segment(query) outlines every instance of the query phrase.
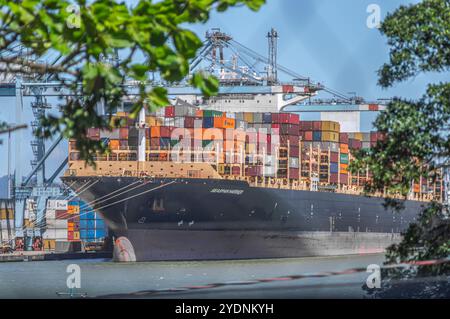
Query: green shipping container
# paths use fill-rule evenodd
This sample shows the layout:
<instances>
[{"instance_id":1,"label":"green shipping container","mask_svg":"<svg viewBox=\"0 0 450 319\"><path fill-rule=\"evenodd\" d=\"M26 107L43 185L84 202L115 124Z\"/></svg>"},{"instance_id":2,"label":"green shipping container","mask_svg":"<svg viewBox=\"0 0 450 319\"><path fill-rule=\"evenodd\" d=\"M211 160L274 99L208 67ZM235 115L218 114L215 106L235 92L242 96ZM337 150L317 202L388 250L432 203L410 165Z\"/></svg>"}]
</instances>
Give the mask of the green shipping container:
<instances>
[{"instance_id":1,"label":"green shipping container","mask_svg":"<svg viewBox=\"0 0 450 319\"><path fill-rule=\"evenodd\" d=\"M203 113L203 117L220 117L224 114L222 112L213 110L204 110Z\"/></svg>"},{"instance_id":2,"label":"green shipping container","mask_svg":"<svg viewBox=\"0 0 450 319\"><path fill-rule=\"evenodd\" d=\"M347 164L349 163L349 159L348 154L341 154L340 157L340 162L343 164Z\"/></svg>"},{"instance_id":3,"label":"green shipping container","mask_svg":"<svg viewBox=\"0 0 450 319\"><path fill-rule=\"evenodd\" d=\"M209 145L212 141L213 140L202 140L202 147L205 147Z\"/></svg>"}]
</instances>

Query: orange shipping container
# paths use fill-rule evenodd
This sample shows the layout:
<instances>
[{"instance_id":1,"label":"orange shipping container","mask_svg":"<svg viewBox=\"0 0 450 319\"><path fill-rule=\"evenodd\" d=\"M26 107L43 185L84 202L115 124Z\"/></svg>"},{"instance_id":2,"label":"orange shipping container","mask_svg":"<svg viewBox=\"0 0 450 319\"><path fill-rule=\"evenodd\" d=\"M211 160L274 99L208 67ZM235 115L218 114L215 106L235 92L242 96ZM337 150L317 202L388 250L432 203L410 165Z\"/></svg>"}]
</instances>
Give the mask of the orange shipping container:
<instances>
[{"instance_id":1,"label":"orange shipping container","mask_svg":"<svg viewBox=\"0 0 450 319\"><path fill-rule=\"evenodd\" d=\"M150 128L151 130L150 135L151 133L151 137L160 137L161 133L160 135L160 128L159 126L155 126Z\"/></svg>"},{"instance_id":2,"label":"orange shipping container","mask_svg":"<svg viewBox=\"0 0 450 319\"><path fill-rule=\"evenodd\" d=\"M222 117L215 117L214 120L214 127L217 128L235 128L235 120L233 119Z\"/></svg>"},{"instance_id":3,"label":"orange shipping container","mask_svg":"<svg viewBox=\"0 0 450 319\"><path fill-rule=\"evenodd\" d=\"M197 111L196 109L195 116L198 117L203 117L203 110L199 109Z\"/></svg>"},{"instance_id":4,"label":"orange shipping container","mask_svg":"<svg viewBox=\"0 0 450 319\"><path fill-rule=\"evenodd\" d=\"M340 174L347 174L348 172L348 164L340 164Z\"/></svg>"},{"instance_id":5,"label":"orange shipping container","mask_svg":"<svg viewBox=\"0 0 450 319\"><path fill-rule=\"evenodd\" d=\"M340 152L346 154L348 153L348 144L340 144Z\"/></svg>"},{"instance_id":6,"label":"orange shipping container","mask_svg":"<svg viewBox=\"0 0 450 319\"><path fill-rule=\"evenodd\" d=\"M110 140L109 145L112 150L118 150L120 145L120 144L119 140Z\"/></svg>"},{"instance_id":7,"label":"orange shipping container","mask_svg":"<svg viewBox=\"0 0 450 319\"><path fill-rule=\"evenodd\" d=\"M74 214L79 213L79 206L69 205L68 206L67 213L70 214Z\"/></svg>"}]
</instances>

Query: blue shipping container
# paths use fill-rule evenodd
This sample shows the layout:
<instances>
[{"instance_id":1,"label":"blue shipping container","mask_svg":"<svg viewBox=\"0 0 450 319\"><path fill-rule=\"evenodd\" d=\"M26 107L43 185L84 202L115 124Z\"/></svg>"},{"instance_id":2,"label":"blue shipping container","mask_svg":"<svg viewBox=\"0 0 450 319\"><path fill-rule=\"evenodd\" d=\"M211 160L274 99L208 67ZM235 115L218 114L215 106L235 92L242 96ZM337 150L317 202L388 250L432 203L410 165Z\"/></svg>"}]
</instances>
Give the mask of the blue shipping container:
<instances>
[{"instance_id":1,"label":"blue shipping container","mask_svg":"<svg viewBox=\"0 0 450 319\"><path fill-rule=\"evenodd\" d=\"M80 219L80 223L79 226L80 224L80 229L88 228L87 227L87 220L85 219Z\"/></svg>"},{"instance_id":2,"label":"blue shipping container","mask_svg":"<svg viewBox=\"0 0 450 319\"><path fill-rule=\"evenodd\" d=\"M313 131L313 141L321 141L322 138L321 131Z\"/></svg>"},{"instance_id":3,"label":"blue shipping container","mask_svg":"<svg viewBox=\"0 0 450 319\"><path fill-rule=\"evenodd\" d=\"M94 219L95 217L95 212L93 211L87 211L80 214L80 220L83 219Z\"/></svg>"},{"instance_id":4,"label":"blue shipping container","mask_svg":"<svg viewBox=\"0 0 450 319\"><path fill-rule=\"evenodd\" d=\"M213 128L214 126L214 118L212 117L204 117L203 120L203 128Z\"/></svg>"},{"instance_id":5,"label":"blue shipping container","mask_svg":"<svg viewBox=\"0 0 450 319\"><path fill-rule=\"evenodd\" d=\"M97 219L96 222L96 228L98 229L102 228L100 229L104 229L105 228L105 224L103 219Z\"/></svg>"},{"instance_id":6,"label":"blue shipping container","mask_svg":"<svg viewBox=\"0 0 450 319\"><path fill-rule=\"evenodd\" d=\"M96 238L104 238L106 234L105 230L103 229L97 229L96 232Z\"/></svg>"},{"instance_id":7,"label":"blue shipping container","mask_svg":"<svg viewBox=\"0 0 450 319\"><path fill-rule=\"evenodd\" d=\"M338 173L339 168L338 167L338 163L330 163L330 173Z\"/></svg>"},{"instance_id":8,"label":"blue shipping container","mask_svg":"<svg viewBox=\"0 0 450 319\"><path fill-rule=\"evenodd\" d=\"M263 123L272 123L272 114L270 113L263 113Z\"/></svg>"},{"instance_id":9,"label":"blue shipping container","mask_svg":"<svg viewBox=\"0 0 450 319\"><path fill-rule=\"evenodd\" d=\"M95 236L95 231L93 230L87 230L87 239L93 239L97 238Z\"/></svg>"}]
</instances>

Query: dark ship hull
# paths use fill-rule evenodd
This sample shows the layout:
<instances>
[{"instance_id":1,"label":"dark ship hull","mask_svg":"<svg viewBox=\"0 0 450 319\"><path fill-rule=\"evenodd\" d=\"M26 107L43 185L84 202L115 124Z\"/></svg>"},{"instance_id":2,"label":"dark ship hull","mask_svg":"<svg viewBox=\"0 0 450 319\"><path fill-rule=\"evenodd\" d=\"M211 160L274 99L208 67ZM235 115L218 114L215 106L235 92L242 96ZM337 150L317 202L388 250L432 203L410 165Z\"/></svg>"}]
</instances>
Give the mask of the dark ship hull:
<instances>
[{"instance_id":1,"label":"dark ship hull","mask_svg":"<svg viewBox=\"0 0 450 319\"><path fill-rule=\"evenodd\" d=\"M424 203L415 201L404 201L404 210L396 212L383 206L384 198L369 197L328 192L303 191L273 188L251 187L246 181L207 179L158 179L127 177L63 177L64 182L73 189L79 189L85 185L79 196L102 214L114 237L127 237L131 243L138 261L162 260L271 258L351 254L381 252L389 245L399 240L399 233L415 220Z\"/></svg>"}]
</instances>

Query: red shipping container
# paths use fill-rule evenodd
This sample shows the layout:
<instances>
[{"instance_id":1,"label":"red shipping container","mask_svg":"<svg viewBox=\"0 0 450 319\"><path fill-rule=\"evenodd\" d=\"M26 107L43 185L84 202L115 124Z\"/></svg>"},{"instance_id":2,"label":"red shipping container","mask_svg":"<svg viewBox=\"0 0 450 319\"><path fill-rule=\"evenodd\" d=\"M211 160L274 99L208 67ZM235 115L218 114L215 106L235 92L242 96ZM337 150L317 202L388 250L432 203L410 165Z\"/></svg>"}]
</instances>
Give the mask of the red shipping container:
<instances>
[{"instance_id":1,"label":"red shipping container","mask_svg":"<svg viewBox=\"0 0 450 319\"><path fill-rule=\"evenodd\" d=\"M313 132L311 131L305 131L304 134L305 134L304 136L304 140L307 141L312 141L313 139Z\"/></svg>"},{"instance_id":2,"label":"red shipping container","mask_svg":"<svg viewBox=\"0 0 450 319\"><path fill-rule=\"evenodd\" d=\"M129 132L128 128L120 128L119 131L119 139L123 140L128 139Z\"/></svg>"},{"instance_id":3,"label":"red shipping container","mask_svg":"<svg viewBox=\"0 0 450 319\"><path fill-rule=\"evenodd\" d=\"M196 117L188 117L188 116L184 118L184 127L187 128L194 128L195 118Z\"/></svg>"},{"instance_id":4,"label":"red shipping container","mask_svg":"<svg viewBox=\"0 0 450 319\"><path fill-rule=\"evenodd\" d=\"M340 133L339 136L339 142L341 143L348 144L349 136L348 138L348 133Z\"/></svg>"},{"instance_id":5,"label":"red shipping container","mask_svg":"<svg viewBox=\"0 0 450 319\"><path fill-rule=\"evenodd\" d=\"M289 178L292 179L298 179L299 177L299 169L297 168L289 168Z\"/></svg>"},{"instance_id":6,"label":"red shipping container","mask_svg":"<svg viewBox=\"0 0 450 319\"><path fill-rule=\"evenodd\" d=\"M313 121L313 130L318 131L320 131L321 130L321 126L322 122L320 121Z\"/></svg>"},{"instance_id":7,"label":"red shipping container","mask_svg":"<svg viewBox=\"0 0 450 319\"><path fill-rule=\"evenodd\" d=\"M252 166L250 167L246 167L245 172L247 177L248 176L258 176L262 175L262 167L260 166Z\"/></svg>"},{"instance_id":8,"label":"red shipping container","mask_svg":"<svg viewBox=\"0 0 450 319\"><path fill-rule=\"evenodd\" d=\"M379 106L376 104L369 104L369 111L377 111L379 110Z\"/></svg>"},{"instance_id":9,"label":"red shipping container","mask_svg":"<svg viewBox=\"0 0 450 319\"><path fill-rule=\"evenodd\" d=\"M354 149L361 149L362 147L362 142L360 140L354 139L349 139L349 148Z\"/></svg>"},{"instance_id":10,"label":"red shipping container","mask_svg":"<svg viewBox=\"0 0 450 319\"><path fill-rule=\"evenodd\" d=\"M277 113L272 113L272 123L274 124L279 123L279 115L281 114Z\"/></svg>"},{"instance_id":11,"label":"red shipping container","mask_svg":"<svg viewBox=\"0 0 450 319\"><path fill-rule=\"evenodd\" d=\"M339 153L337 152L330 152L330 162L338 163L339 161Z\"/></svg>"},{"instance_id":12,"label":"red shipping container","mask_svg":"<svg viewBox=\"0 0 450 319\"><path fill-rule=\"evenodd\" d=\"M340 183L343 184L348 184L348 174L340 174Z\"/></svg>"},{"instance_id":13,"label":"red shipping container","mask_svg":"<svg viewBox=\"0 0 450 319\"><path fill-rule=\"evenodd\" d=\"M300 124L301 125L300 130L305 131L312 131L313 129L313 122L311 121L301 121Z\"/></svg>"},{"instance_id":14,"label":"red shipping container","mask_svg":"<svg viewBox=\"0 0 450 319\"><path fill-rule=\"evenodd\" d=\"M98 128L88 128L87 135L90 138L99 138L100 136L100 129Z\"/></svg>"},{"instance_id":15,"label":"red shipping container","mask_svg":"<svg viewBox=\"0 0 450 319\"><path fill-rule=\"evenodd\" d=\"M293 147L297 147L299 144L299 136L297 135L289 135L288 139L289 139L290 146Z\"/></svg>"},{"instance_id":16,"label":"red shipping container","mask_svg":"<svg viewBox=\"0 0 450 319\"><path fill-rule=\"evenodd\" d=\"M378 137L378 133L376 132L370 132L370 141L372 142L377 141Z\"/></svg>"},{"instance_id":17,"label":"red shipping container","mask_svg":"<svg viewBox=\"0 0 450 319\"><path fill-rule=\"evenodd\" d=\"M293 93L294 91L294 86L292 85L282 85L282 92L285 93Z\"/></svg>"},{"instance_id":18,"label":"red shipping container","mask_svg":"<svg viewBox=\"0 0 450 319\"><path fill-rule=\"evenodd\" d=\"M338 183L338 173L331 173L330 176L330 183Z\"/></svg>"},{"instance_id":19,"label":"red shipping container","mask_svg":"<svg viewBox=\"0 0 450 319\"><path fill-rule=\"evenodd\" d=\"M300 121L300 118L298 114L294 114L293 113L289 114L289 123L292 124L296 124L298 125Z\"/></svg>"},{"instance_id":20,"label":"red shipping container","mask_svg":"<svg viewBox=\"0 0 450 319\"><path fill-rule=\"evenodd\" d=\"M58 219L66 219L70 216L69 215L66 210L56 210L55 213L55 218Z\"/></svg>"},{"instance_id":21,"label":"red shipping container","mask_svg":"<svg viewBox=\"0 0 450 319\"><path fill-rule=\"evenodd\" d=\"M240 167L238 166L233 166L231 170L232 171L232 175L240 175Z\"/></svg>"},{"instance_id":22,"label":"red shipping container","mask_svg":"<svg viewBox=\"0 0 450 319\"><path fill-rule=\"evenodd\" d=\"M279 113L278 116L278 123L289 123L290 115L289 113Z\"/></svg>"},{"instance_id":23,"label":"red shipping container","mask_svg":"<svg viewBox=\"0 0 450 319\"><path fill-rule=\"evenodd\" d=\"M175 116L175 110L174 106L169 106L165 107L165 117L169 117L171 118Z\"/></svg>"},{"instance_id":24,"label":"red shipping container","mask_svg":"<svg viewBox=\"0 0 450 319\"><path fill-rule=\"evenodd\" d=\"M299 155L299 148L297 147L292 147L291 145L290 149L290 153L289 156L292 157L297 157L298 159Z\"/></svg>"},{"instance_id":25,"label":"red shipping container","mask_svg":"<svg viewBox=\"0 0 450 319\"><path fill-rule=\"evenodd\" d=\"M160 129L160 137L166 138L170 138L171 136L171 131L172 131L171 127L163 126L161 126Z\"/></svg>"}]
</instances>

